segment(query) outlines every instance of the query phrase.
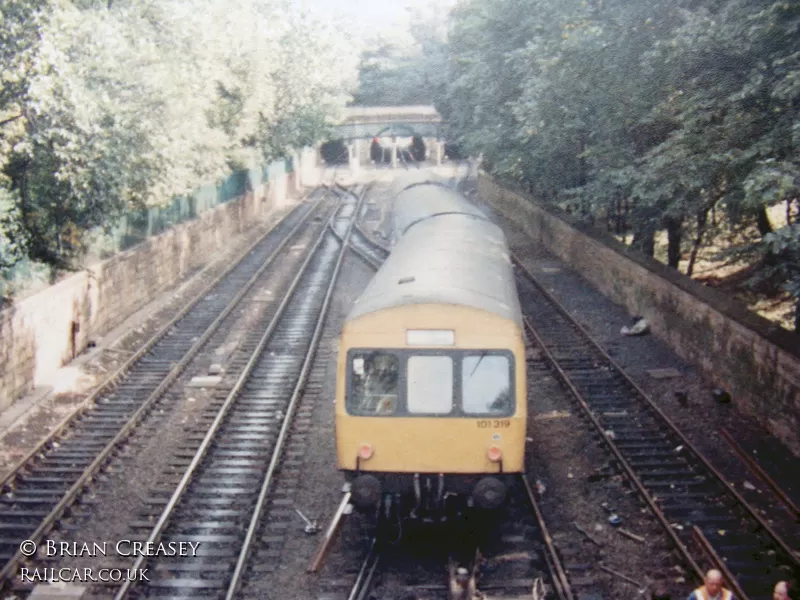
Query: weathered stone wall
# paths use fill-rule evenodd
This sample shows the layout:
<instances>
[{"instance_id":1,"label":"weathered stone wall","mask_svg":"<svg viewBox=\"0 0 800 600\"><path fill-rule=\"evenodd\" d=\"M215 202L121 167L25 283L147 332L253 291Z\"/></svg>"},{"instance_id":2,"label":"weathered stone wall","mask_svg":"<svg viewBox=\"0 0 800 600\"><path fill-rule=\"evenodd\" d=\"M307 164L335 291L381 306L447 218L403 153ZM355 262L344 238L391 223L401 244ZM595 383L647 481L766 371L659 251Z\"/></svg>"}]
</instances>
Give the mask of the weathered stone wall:
<instances>
[{"instance_id":1,"label":"weathered stone wall","mask_svg":"<svg viewBox=\"0 0 800 600\"><path fill-rule=\"evenodd\" d=\"M800 337L777 326L715 290L706 287L646 256L631 250L611 236L595 228L577 224L557 210L534 201L523 194L503 187L482 174L479 179L480 196L502 213L520 223L529 235L570 265L600 291L635 314L645 316L654 334L667 342L683 359L699 366L710 380L729 391L740 411L759 420L800 456Z\"/></svg>"},{"instance_id":2,"label":"weathered stone wall","mask_svg":"<svg viewBox=\"0 0 800 600\"><path fill-rule=\"evenodd\" d=\"M254 192L205 212L195 219L173 227L161 234L86 270L74 274L36 294L22 300L0 313L0 410L50 378L56 369L68 362L85 348L89 339L98 337L117 326L161 292L177 282L189 272L208 263L230 240L261 220L272 207L283 203L287 187L284 175L281 180L262 185Z\"/></svg>"}]
</instances>

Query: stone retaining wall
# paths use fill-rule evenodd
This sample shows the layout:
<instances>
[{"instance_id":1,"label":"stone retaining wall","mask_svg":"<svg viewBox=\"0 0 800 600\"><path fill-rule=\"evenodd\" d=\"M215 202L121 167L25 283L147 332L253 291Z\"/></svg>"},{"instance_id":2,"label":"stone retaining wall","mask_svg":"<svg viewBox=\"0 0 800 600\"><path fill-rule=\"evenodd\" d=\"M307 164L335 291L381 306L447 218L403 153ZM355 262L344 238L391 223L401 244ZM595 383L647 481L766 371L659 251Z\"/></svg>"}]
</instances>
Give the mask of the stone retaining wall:
<instances>
[{"instance_id":1,"label":"stone retaining wall","mask_svg":"<svg viewBox=\"0 0 800 600\"><path fill-rule=\"evenodd\" d=\"M650 325L652 332L667 343L678 355L701 368L706 376L717 385L729 391L740 411L756 418L800 456L800 336L782 329L715 290L704 286L650 258L630 249L611 236L595 228L578 224L556 209L536 202L522 193L506 189L482 173L478 180L481 197L506 216L520 223L528 234L566 262L606 296L627 308L630 313L644 316Z\"/></svg>"},{"instance_id":2,"label":"stone retaining wall","mask_svg":"<svg viewBox=\"0 0 800 600\"><path fill-rule=\"evenodd\" d=\"M78 272L0 312L0 410L4 410L15 401L49 379L57 369L82 351L90 339L102 336L190 272L206 264L235 237L257 223L274 207L284 203L287 185L284 175L280 181L268 182L244 197L225 203L109 259L92 266L91 270Z\"/></svg>"}]
</instances>

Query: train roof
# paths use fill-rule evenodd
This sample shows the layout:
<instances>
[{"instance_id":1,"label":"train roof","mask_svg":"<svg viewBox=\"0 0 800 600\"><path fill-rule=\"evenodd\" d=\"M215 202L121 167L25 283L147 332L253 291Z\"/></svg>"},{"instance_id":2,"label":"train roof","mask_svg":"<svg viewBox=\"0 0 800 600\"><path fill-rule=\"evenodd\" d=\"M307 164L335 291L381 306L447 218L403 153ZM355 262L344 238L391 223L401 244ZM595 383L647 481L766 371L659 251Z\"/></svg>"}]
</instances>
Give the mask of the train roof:
<instances>
[{"instance_id":1,"label":"train roof","mask_svg":"<svg viewBox=\"0 0 800 600\"><path fill-rule=\"evenodd\" d=\"M468 215L481 220L486 220L485 215L456 191L447 185L442 178L442 181L428 179L422 181L409 183L398 193L394 196L392 220L393 239L397 240L407 232L411 226L435 215L454 214L461 214Z\"/></svg>"},{"instance_id":2,"label":"train roof","mask_svg":"<svg viewBox=\"0 0 800 600\"><path fill-rule=\"evenodd\" d=\"M421 169L419 170L412 170L399 174L393 179L391 187L391 194L393 198L406 189L410 187L428 183L438 185L445 187L450 187L448 179L430 171Z\"/></svg>"},{"instance_id":3,"label":"train roof","mask_svg":"<svg viewBox=\"0 0 800 600\"><path fill-rule=\"evenodd\" d=\"M484 218L462 213L449 213L421 220L407 229L359 299L348 317L348 322L369 313L414 304L438 304L467 306L488 312L512 321L522 328L522 317L508 247L502 229Z\"/></svg>"}]
</instances>

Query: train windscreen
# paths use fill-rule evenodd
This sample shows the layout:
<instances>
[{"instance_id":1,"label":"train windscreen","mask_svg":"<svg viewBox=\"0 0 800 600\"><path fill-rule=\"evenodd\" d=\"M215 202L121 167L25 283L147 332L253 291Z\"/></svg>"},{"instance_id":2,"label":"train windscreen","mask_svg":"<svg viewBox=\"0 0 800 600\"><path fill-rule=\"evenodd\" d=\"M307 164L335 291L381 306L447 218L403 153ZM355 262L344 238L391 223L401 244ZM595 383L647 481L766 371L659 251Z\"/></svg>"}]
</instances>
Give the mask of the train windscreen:
<instances>
[{"instance_id":1,"label":"train windscreen","mask_svg":"<svg viewBox=\"0 0 800 600\"><path fill-rule=\"evenodd\" d=\"M456 351L433 350L427 351L397 350L349 350L346 389L346 406L348 414L360 416L384 416L499 417L513 416L516 411L514 388L514 361L511 352L498 350L474 351L470 350Z\"/></svg>"}]
</instances>

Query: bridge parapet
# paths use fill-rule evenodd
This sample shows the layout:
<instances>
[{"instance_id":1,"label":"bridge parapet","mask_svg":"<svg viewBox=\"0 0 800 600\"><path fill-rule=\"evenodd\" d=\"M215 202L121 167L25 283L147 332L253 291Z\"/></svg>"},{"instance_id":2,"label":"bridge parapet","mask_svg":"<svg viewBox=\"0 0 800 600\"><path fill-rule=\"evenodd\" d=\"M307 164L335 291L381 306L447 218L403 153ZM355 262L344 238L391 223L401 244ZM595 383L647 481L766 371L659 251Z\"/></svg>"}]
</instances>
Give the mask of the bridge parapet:
<instances>
[{"instance_id":1,"label":"bridge parapet","mask_svg":"<svg viewBox=\"0 0 800 600\"><path fill-rule=\"evenodd\" d=\"M331 140L341 140L347 148L349 168L354 172L358 171L361 164L368 164L374 159L371 150L373 140L379 140L383 157L395 167L406 155L414 137L420 138L425 148L425 157L436 164L440 164L443 156L443 144L441 127L442 119L435 107L423 105L415 106L357 106L345 108L339 123L334 125ZM322 164L321 155L318 146L317 151L317 165Z\"/></svg>"}]
</instances>

